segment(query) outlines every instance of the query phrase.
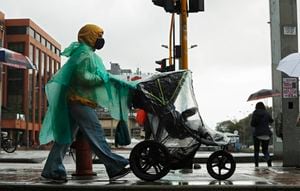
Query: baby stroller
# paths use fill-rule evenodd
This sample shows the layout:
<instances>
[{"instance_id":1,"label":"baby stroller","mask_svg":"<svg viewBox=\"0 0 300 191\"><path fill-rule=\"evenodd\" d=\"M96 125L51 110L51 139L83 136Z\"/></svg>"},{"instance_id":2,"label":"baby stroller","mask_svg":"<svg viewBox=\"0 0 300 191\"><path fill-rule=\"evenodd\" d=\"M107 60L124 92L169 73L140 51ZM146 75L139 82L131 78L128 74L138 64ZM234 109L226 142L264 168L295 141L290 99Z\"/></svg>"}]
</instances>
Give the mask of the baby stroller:
<instances>
[{"instance_id":1,"label":"baby stroller","mask_svg":"<svg viewBox=\"0 0 300 191\"><path fill-rule=\"evenodd\" d=\"M191 71L185 70L180 71L170 72L156 74L145 80L138 83L137 88L134 93L133 102L133 107L143 109L147 114L148 125L145 126L151 134L149 139L143 141L134 146L129 156L130 166L134 174L139 178L146 181L155 181L167 175L170 170L182 169L189 167L193 164L193 159L201 144L215 146L219 146L220 150L213 152L209 157L207 161L207 171L212 177L218 180L225 180L232 176L235 170L236 165L234 159L231 154L226 151L226 147L229 143L230 139L220 133L205 127L199 113L192 85L192 78Z\"/></svg>"}]
</instances>

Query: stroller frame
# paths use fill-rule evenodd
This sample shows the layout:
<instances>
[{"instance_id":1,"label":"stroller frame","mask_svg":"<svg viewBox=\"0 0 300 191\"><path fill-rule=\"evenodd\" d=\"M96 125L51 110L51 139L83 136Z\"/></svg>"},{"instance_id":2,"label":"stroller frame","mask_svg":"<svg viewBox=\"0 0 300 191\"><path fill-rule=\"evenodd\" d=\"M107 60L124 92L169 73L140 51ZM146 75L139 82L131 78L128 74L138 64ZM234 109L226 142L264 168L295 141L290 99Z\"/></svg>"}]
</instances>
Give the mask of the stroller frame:
<instances>
[{"instance_id":1,"label":"stroller frame","mask_svg":"<svg viewBox=\"0 0 300 191\"><path fill-rule=\"evenodd\" d=\"M214 137L204 125L201 117L199 113L193 90L191 76L191 72L187 70L171 72L158 74L151 77L138 83L137 89L134 93L134 98L133 107L145 110L147 113L147 122L144 128L148 128L148 132L152 132L150 138L139 143L132 149L129 159L131 168L134 174L141 179L147 181L155 181L165 176L171 170L187 168L192 168L194 156L202 144L215 146L219 146L223 149L214 152L209 157L207 161L207 171L212 177L218 180L225 180L232 176L235 170L236 166L234 159L231 154L226 151L226 146L228 142L218 143ZM193 107L190 107L191 104L185 104L189 106L184 107L177 103L180 96L187 96L192 98ZM198 119L189 121L189 118L194 118Z\"/></svg>"}]
</instances>

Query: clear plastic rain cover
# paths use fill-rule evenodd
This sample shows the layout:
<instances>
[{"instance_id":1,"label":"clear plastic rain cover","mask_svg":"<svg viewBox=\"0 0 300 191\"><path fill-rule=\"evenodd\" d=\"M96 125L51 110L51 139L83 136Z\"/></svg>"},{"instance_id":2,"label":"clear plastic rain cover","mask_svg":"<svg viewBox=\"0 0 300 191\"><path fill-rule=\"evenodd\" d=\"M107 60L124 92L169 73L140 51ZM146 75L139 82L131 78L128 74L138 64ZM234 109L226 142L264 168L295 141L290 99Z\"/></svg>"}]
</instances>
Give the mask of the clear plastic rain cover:
<instances>
[{"instance_id":1,"label":"clear plastic rain cover","mask_svg":"<svg viewBox=\"0 0 300 191\"><path fill-rule=\"evenodd\" d=\"M133 106L136 108L144 109L147 113L149 123L149 127L151 131L151 138L160 142L169 148L198 148L201 144L219 146L228 144L230 140L223 134L205 126L200 115L197 103L195 97L192 84L192 75L191 71L185 70L172 72L162 73L151 76L151 77L140 82L137 87L137 91L135 94Z\"/></svg>"}]
</instances>

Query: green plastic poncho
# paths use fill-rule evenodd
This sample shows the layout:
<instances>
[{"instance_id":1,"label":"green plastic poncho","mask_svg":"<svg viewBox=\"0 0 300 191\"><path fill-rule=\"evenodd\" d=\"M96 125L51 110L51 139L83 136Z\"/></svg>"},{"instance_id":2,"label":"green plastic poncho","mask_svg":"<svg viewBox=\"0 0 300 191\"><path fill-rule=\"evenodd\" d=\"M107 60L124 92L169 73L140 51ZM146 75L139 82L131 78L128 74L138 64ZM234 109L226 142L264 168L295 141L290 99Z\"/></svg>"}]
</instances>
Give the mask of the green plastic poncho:
<instances>
[{"instance_id":1,"label":"green plastic poncho","mask_svg":"<svg viewBox=\"0 0 300 191\"><path fill-rule=\"evenodd\" d=\"M112 75L107 72L100 57L95 53L91 47L83 43L74 42L62 52L62 55L69 57L68 61L63 66L52 78L46 85L46 94L48 101L48 109L42 124L42 126L39 137L40 139L40 144L46 144L53 140L62 144L70 143L73 141L72 128L73 122L69 116L67 95L72 81L72 75L82 72L80 75L82 75L88 78L98 78L97 83L100 76L100 85L93 88L92 91L87 91L83 88L78 88L77 93L103 107L108 108L112 117L118 120L123 120L127 121L128 111L128 103L130 99L130 89L135 88L137 81L130 82L119 79L117 76Z\"/></svg>"}]
</instances>

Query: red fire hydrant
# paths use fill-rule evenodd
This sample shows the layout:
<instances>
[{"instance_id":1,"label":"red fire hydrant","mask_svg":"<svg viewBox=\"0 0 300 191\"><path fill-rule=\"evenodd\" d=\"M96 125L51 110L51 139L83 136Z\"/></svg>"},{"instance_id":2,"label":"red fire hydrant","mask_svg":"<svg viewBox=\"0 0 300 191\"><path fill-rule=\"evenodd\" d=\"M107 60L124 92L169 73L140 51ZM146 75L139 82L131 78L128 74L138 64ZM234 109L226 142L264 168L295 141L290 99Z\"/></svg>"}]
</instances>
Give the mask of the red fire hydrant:
<instances>
[{"instance_id":1,"label":"red fire hydrant","mask_svg":"<svg viewBox=\"0 0 300 191\"><path fill-rule=\"evenodd\" d=\"M90 146L88 142L79 131L77 134L77 135L74 147L75 147L76 151L76 172L73 174L71 175L75 176L86 177L84 178L90 177L98 175L97 174L93 172L93 168L92 153Z\"/></svg>"}]
</instances>

